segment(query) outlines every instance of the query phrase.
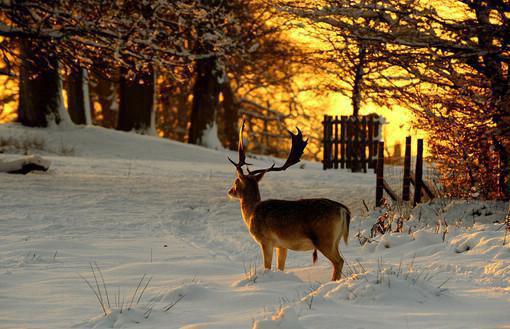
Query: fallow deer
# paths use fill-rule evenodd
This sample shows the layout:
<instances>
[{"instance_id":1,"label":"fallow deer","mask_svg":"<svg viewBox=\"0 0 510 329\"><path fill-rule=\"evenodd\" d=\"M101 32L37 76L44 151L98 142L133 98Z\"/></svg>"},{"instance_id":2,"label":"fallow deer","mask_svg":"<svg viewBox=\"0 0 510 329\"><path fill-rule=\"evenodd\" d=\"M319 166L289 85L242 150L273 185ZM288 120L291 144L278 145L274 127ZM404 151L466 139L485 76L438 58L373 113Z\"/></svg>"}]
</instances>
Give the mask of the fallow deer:
<instances>
[{"instance_id":1,"label":"fallow deer","mask_svg":"<svg viewBox=\"0 0 510 329\"><path fill-rule=\"evenodd\" d=\"M347 245L348 240L350 219L350 211L346 206L331 200L322 198L291 201L285 200L261 200L258 184L265 174L272 171L282 171L299 162L307 143L303 138L300 129L296 135L289 131L292 141L291 150L284 165L278 168L273 164L270 168L250 171L247 166L242 137L244 121L239 131L239 143L238 148L239 160L237 164L229 158L230 162L237 168L237 178L228 193L230 197L239 199L243 219L253 239L260 245L266 270L270 270L272 265L273 249L277 248L277 270L284 270L287 253L287 249L298 251L314 250L313 259L315 264L318 249L333 265L332 280L340 280L344 261L339 252L339 243L342 237ZM243 166L247 167L247 174L243 170Z\"/></svg>"}]
</instances>

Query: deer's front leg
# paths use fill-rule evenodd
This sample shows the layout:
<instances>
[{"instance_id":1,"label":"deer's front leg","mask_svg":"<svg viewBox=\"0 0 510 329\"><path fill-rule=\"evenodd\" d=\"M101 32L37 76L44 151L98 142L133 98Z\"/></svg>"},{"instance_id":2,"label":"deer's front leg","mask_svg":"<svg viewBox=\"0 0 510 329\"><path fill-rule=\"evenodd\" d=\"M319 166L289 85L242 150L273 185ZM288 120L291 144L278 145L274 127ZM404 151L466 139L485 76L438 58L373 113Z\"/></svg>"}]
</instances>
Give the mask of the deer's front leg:
<instances>
[{"instance_id":1,"label":"deer's front leg","mask_svg":"<svg viewBox=\"0 0 510 329\"><path fill-rule=\"evenodd\" d=\"M287 249L285 248L277 248L277 264L278 270L284 271L287 254Z\"/></svg>"},{"instance_id":2,"label":"deer's front leg","mask_svg":"<svg viewBox=\"0 0 510 329\"><path fill-rule=\"evenodd\" d=\"M264 262L264 268L267 270L271 270L273 251L273 245L271 244L261 244L262 253Z\"/></svg>"}]
</instances>

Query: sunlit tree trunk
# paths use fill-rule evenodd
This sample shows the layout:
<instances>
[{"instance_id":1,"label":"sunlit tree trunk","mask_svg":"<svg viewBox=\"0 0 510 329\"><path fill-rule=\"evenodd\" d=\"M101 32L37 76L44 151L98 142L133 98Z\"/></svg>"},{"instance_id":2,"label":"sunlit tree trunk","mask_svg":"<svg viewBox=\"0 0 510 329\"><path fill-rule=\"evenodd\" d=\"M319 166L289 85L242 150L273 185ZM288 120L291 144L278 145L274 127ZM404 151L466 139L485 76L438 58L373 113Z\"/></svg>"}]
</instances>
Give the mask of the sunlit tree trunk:
<instances>
[{"instance_id":1,"label":"sunlit tree trunk","mask_svg":"<svg viewBox=\"0 0 510 329\"><path fill-rule=\"evenodd\" d=\"M61 89L62 87L58 70L59 62L54 49L48 44L41 45L27 39L21 41L20 56L22 60L20 72L19 89L18 121L27 126L32 126L45 127L52 121L58 124L62 121L63 107ZM44 53L40 50L44 48Z\"/></svg>"},{"instance_id":2,"label":"sunlit tree trunk","mask_svg":"<svg viewBox=\"0 0 510 329\"><path fill-rule=\"evenodd\" d=\"M154 71L151 69L146 72L138 72L132 80L127 79L125 72L121 72L120 83L120 98L117 130L129 131L133 130L141 132L147 132L153 130L154 94L155 96Z\"/></svg>"}]
</instances>

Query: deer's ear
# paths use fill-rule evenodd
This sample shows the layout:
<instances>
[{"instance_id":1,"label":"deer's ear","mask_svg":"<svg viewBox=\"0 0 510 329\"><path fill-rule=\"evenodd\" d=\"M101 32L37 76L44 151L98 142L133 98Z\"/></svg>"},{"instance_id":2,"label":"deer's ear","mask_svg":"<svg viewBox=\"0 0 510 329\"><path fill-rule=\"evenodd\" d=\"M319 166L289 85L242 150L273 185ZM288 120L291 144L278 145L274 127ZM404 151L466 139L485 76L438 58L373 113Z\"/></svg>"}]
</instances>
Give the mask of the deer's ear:
<instances>
[{"instance_id":1,"label":"deer's ear","mask_svg":"<svg viewBox=\"0 0 510 329\"><path fill-rule=\"evenodd\" d=\"M258 182L262 179L265 174L265 172L258 174L254 176L257 182Z\"/></svg>"}]
</instances>

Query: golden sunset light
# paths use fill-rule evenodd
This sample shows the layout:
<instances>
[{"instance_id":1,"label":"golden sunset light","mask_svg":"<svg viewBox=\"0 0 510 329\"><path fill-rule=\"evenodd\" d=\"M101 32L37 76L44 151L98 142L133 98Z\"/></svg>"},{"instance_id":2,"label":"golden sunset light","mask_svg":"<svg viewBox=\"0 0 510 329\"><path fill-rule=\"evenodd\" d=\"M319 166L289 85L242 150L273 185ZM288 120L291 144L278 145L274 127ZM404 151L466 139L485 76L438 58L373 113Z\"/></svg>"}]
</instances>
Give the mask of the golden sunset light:
<instances>
[{"instance_id":1,"label":"golden sunset light","mask_svg":"<svg viewBox=\"0 0 510 329\"><path fill-rule=\"evenodd\" d=\"M288 329L510 328L510 0L1 0L0 13L0 328Z\"/></svg>"}]
</instances>

